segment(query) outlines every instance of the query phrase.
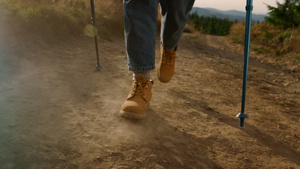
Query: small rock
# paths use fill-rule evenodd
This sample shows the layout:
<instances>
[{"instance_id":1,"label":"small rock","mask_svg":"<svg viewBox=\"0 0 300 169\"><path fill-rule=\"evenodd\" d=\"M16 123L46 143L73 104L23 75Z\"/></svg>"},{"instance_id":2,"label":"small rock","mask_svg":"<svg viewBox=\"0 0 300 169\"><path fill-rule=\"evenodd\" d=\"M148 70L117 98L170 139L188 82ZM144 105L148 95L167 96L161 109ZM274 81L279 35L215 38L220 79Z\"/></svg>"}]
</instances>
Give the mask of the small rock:
<instances>
[{"instance_id":1,"label":"small rock","mask_svg":"<svg viewBox=\"0 0 300 169\"><path fill-rule=\"evenodd\" d=\"M162 145L168 148L174 148L175 146L170 142L164 142Z\"/></svg>"},{"instance_id":2,"label":"small rock","mask_svg":"<svg viewBox=\"0 0 300 169\"><path fill-rule=\"evenodd\" d=\"M120 165L122 166L118 166L115 168L120 169L131 169L131 167L126 165Z\"/></svg>"},{"instance_id":3,"label":"small rock","mask_svg":"<svg viewBox=\"0 0 300 169\"><path fill-rule=\"evenodd\" d=\"M102 162L104 161L101 157L97 157L97 161Z\"/></svg>"},{"instance_id":4,"label":"small rock","mask_svg":"<svg viewBox=\"0 0 300 169\"><path fill-rule=\"evenodd\" d=\"M287 87L290 83L289 82L286 82L282 84L284 85L282 86Z\"/></svg>"},{"instance_id":5,"label":"small rock","mask_svg":"<svg viewBox=\"0 0 300 169\"><path fill-rule=\"evenodd\" d=\"M153 154L150 154L149 157L149 159L153 160L157 160L158 159L157 155Z\"/></svg>"},{"instance_id":6,"label":"small rock","mask_svg":"<svg viewBox=\"0 0 300 169\"><path fill-rule=\"evenodd\" d=\"M124 156L123 153L117 152L111 152L110 155L113 156Z\"/></svg>"},{"instance_id":7,"label":"small rock","mask_svg":"<svg viewBox=\"0 0 300 169\"><path fill-rule=\"evenodd\" d=\"M158 169L166 169L164 167L158 164L155 164L153 167L153 168Z\"/></svg>"}]
</instances>

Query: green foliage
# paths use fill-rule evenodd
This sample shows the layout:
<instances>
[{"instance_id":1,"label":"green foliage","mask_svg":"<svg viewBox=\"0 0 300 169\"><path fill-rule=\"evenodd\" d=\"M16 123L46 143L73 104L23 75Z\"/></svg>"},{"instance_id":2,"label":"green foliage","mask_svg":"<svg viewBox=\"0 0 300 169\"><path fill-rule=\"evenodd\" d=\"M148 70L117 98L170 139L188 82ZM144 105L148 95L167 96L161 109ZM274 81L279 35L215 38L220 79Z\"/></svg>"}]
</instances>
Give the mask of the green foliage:
<instances>
[{"instance_id":1,"label":"green foliage","mask_svg":"<svg viewBox=\"0 0 300 169\"><path fill-rule=\"evenodd\" d=\"M300 23L300 0L284 0L286 1L282 4L278 2L277 3L277 7L272 7L274 6L267 5L270 12L268 17L266 17L266 22L270 23L270 24L274 25L279 28L285 30L290 28L294 28L293 29L298 27Z\"/></svg>"},{"instance_id":2,"label":"green foliage","mask_svg":"<svg viewBox=\"0 0 300 169\"><path fill-rule=\"evenodd\" d=\"M227 19L219 19L215 17L210 17L198 16L197 13L194 13L189 15L189 21L193 24L196 29L206 34L216 35L223 36L228 35L230 31L230 28L233 23Z\"/></svg>"},{"instance_id":3,"label":"green foliage","mask_svg":"<svg viewBox=\"0 0 300 169\"><path fill-rule=\"evenodd\" d=\"M269 53L269 50L267 48L263 47L254 47L253 50L259 53Z\"/></svg>"},{"instance_id":4,"label":"green foliage","mask_svg":"<svg viewBox=\"0 0 300 169\"><path fill-rule=\"evenodd\" d=\"M84 35L84 29L86 25L91 23L91 15L90 2L86 0L0 0L0 10L4 9L17 16L19 20L31 30L38 34L39 33L44 35L42 36L52 40L54 36L58 38L66 39L70 37L78 37ZM119 2L119 0L97 0L95 3L95 8L97 24L97 30L100 30L98 35L101 38L110 40L110 35L123 36L123 31L122 4L115 2Z\"/></svg>"},{"instance_id":5,"label":"green foliage","mask_svg":"<svg viewBox=\"0 0 300 169\"><path fill-rule=\"evenodd\" d=\"M276 32L271 33L270 31L266 30L265 31L265 35L269 35L268 36L264 36L260 41L261 42L259 43L277 50L277 54L281 54L289 52L291 48L290 47L291 43L294 38L295 32L293 29L289 28L290 29L283 30L279 32L275 33ZM257 39L255 39L253 40L257 42Z\"/></svg>"},{"instance_id":6,"label":"green foliage","mask_svg":"<svg viewBox=\"0 0 300 169\"><path fill-rule=\"evenodd\" d=\"M76 19L70 11L77 11L68 9L67 10L63 10L56 6L52 6L49 1L45 0L36 1L32 0L2 0L1 5L4 9L9 11L17 17L20 25L23 25L23 27L37 34L50 41L54 41L58 39L62 40L77 36L82 34L82 30L83 24L78 24L79 22L84 23L82 20L89 17L87 16Z\"/></svg>"},{"instance_id":7,"label":"green foliage","mask_svg":"<svg viewBox=\"0 0 300 169\"><path fill-rule=\"evenodd\" d=\"M233 42L235 43L242 44L244 42L242 40L236 37L232 37Z\"/></svg>"},{"instance_id":8,"label":"green foliage","mask_svg":"<svg viewBox=\"0 0 300 169\"><path fill-rule=\"evenodd\" d=\"M37 1L33 0L2 0L1 4L4 8L5 9L9 10L14 13L15 13L21 17L25 20L29 21L30 20L35 20L41 18L50 17L53 15L57 14L66 18L73 21L74 23L81 24L91 21L89 20L90 16L90 9L88 9L84 2L80 0L64 1L53 1L49 2L48 0L41 0Z\"/></svg>"},{"instance_id":9,"label":"green foliage","mask_svg":"<svg viewBox=\"0 0 300 169\"><path fill-rule=\"evenodd\" d=\"M40 15L39 10L38 10L35 8L30 7L22 9L17 12L18 14L19 15L25 18L38 17Z\"/></svg>"},{"instance_id":10,"label":"green foliage","mask_svg":"<svg viewBox=\"0 0 300 169\"><path fill-rule=\"evenodd\" d=\"M277 28L267 22L256 24L251 26L251 44L254 45L251 50L264 54L269 54L273 56L282 56L286 54L295 53L300 53L300 47L299 49L300 39L300 28L293 29L291 28L284 30ZM245 28L245 23L234 23L231 28L230 37L235 43L243 44Z\"/></svg>"}]
</instances>

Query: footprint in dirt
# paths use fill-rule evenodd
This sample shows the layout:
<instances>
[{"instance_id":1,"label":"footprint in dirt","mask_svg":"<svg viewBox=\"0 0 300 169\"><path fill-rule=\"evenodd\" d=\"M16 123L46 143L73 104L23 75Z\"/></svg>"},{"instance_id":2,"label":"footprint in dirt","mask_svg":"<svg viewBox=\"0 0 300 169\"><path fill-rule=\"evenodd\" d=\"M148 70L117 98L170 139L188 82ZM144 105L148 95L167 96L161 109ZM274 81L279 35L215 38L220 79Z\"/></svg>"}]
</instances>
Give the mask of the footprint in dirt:
<instances>
[{"instance_id":1,"label":"footprint in dirt","mask_svg":"<svg viewBox=\"0 0 300 169\"><path fill-rule=\"evenodd\" d=\"M102 160L110 159L112 154L115 155L115 166L125 161L127 158L135 162L143 162L138 166L152 167L155 163L155 168L191 168L198 166L197 168L218 168L218 166L208 159L206 156L205 148L203 146L205 141L180 131L170 124L152 109L150 107L147 112L147 116L141 120L133 120L122 118L116 113L115 116L111 116L110 128L107 131L107 137L109 140L104 151L110 152L108 156L102 156ZM198 144L189 144L189 142L195 142Z\"/></svg>"},{"instance_id":2,"label":"footprint in dirt","mask_svg":"<svg viewBox=\"0 0 300 169\"><path fill-rule=\"evenodd\" d=\"M109 135L110 133L111 144L124 144L128 143L132 144L149 143L159 143L160 138L168 133L172 133L176 130L170 126L157 114L152 109L148 109L147 114L147 115L144 119L140 120L134 120L130 119L122 118L118 115L114 118L117 118L115 123L112 123L112 125L108 131Z\"/></svg>"}]
</instances>

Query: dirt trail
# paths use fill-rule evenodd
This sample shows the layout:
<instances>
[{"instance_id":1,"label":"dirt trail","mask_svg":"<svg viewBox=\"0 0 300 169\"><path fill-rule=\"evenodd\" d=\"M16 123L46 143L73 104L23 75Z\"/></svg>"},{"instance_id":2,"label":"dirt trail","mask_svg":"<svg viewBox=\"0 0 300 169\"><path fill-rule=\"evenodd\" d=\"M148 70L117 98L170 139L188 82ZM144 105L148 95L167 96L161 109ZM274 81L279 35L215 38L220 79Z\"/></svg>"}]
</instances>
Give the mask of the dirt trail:
<instances>
[{"instance_id":1,"label":"dirt trail","mask_svg":"<svg viewBox=\"0 0 300 169\"><path fill-rule=\"evenodd\" d=\"M128 71L123 38L114 38L100 41L101 62L103 69L99 72L95 70L95 56L93 40L84 38L62 43L49 43L29 32L15 28L12 20L1 17L0 42L1 53L0 62L0 96L0 169L21 168L116 168L120 169L145 168L169 169L230 168L300 168L300 89L299 72L294 72L279 66L264 63L252 58L250 62L246 111L249 116L243 129L239 129L239 121L235 116L240 110L243 53L234 52L233 44L225 38L203 35L184 34L179 46L175 77L169 84L162 84L157 79L155 70L153 74L153 99L149 108L147 118L141 121L131 121L119 117L118 112L122 103L128 94L132 76ZM159 60L159 43L157 43L157 64ZM10 25L4 29L1 25Z\"/></svg>"}]
</instances>

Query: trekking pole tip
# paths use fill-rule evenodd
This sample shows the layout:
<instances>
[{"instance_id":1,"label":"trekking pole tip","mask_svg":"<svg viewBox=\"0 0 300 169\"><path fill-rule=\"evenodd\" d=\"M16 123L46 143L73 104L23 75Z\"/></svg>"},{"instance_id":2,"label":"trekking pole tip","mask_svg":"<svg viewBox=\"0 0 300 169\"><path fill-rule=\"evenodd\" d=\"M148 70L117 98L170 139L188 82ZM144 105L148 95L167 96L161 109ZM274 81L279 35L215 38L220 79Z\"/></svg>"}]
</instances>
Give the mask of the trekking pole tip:
<instances>
[{"instance_id":1,"label":"trekking pole tip","mask_svg":"<svg viewBox=\"0 0 300 169\"><path fill-rule=\"evenodd\" d=\"M98 70L102 69L102 66L100 65L96 65L96 69Z\"/></svg>"},{"instance_id":2,"label":"trekking pole tip","mask_svg":"<svg viewBox=\"0 0 300 169\"><path fill-rule=\"evenodd\" d=\"M245 118L249 118L248 117L245 113L239 113L236 117L240 118L240 127L242 128L244 126L244 122Z\"/></svg>"}]
</instances>

